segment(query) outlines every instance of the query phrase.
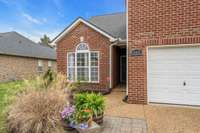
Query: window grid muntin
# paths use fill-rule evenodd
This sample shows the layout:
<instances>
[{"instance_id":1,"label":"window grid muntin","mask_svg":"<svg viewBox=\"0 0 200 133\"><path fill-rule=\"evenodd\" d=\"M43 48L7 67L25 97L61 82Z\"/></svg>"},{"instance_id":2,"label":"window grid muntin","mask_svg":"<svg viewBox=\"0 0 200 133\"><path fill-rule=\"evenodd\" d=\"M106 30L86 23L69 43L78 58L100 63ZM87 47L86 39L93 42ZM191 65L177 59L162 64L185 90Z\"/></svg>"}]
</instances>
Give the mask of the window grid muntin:
<instances>
[{"instance_id":1,"label":"window grid muntin","mask_svg":"<svg viewBox=\"0 0 200 133\"><path fill-rule=\"evenodd\" d=\"M89 53L77 53L76 57L77 59L77 64L76 62L77 66L78 67L89 67Z\"/></svg>"},{"instance_id":2,"label":"window grid muntin","mask_svg":"<svg viewBox=\"0 0 200 133\"><path fill-rule=\"evenodd\" d=\"M89 52L89 48L87 44L85 43L80 43L76 48L76 52Z\"/></svg>"},{"instance_id":3,"label":"window grid muntin","mask_svg":"<svg viewBox=\"0 0 200 133\"><path fill-rule=\"evenodd\" d=\"M91 62L90 60L91 66L98 66L99 65L98 62L99 64L98 60L99 62L98 52L91 52Z\"/></svg>"}]
</instances>

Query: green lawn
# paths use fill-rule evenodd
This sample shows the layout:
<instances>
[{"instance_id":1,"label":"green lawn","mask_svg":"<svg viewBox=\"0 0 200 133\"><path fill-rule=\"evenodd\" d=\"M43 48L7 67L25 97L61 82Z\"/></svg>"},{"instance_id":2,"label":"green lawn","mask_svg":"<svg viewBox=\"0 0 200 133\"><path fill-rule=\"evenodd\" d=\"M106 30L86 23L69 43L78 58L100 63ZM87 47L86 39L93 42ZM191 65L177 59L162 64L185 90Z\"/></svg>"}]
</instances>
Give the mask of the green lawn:
<instances>
[{"instance_id":1,"label":"green lawn","mask_svg":"<svg viewBox=\"0 0 200 133\"><path fill-rule=\"evenodd\" d=\"M14 81L16 82L0 83L0 133L4 133L6 132L5 128L6 112L8 106L12 101L17 93L21 90L22 90L23 82L21 81Z\"/></svg>"}]
</instances>

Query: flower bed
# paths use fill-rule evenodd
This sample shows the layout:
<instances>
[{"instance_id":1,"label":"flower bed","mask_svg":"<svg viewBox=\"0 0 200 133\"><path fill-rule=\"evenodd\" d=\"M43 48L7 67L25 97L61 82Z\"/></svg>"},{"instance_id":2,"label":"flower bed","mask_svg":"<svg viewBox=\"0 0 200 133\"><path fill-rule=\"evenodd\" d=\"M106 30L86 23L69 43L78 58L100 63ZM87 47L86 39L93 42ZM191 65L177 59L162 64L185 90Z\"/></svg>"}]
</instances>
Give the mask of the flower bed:
<instances>
[{"instance_id":1,"label":"flower bed","mask_svg":"<svg viewBox=\"0 0 200 133\"><path fill-rule=\"evenodd\" d=\"M24 81L25 85L21 92L17 95L16 99L10 107L8 112L7 119L7 126L9 132L20 133L39 132L44 133L42 132L55 133L53 132L65 133L64 129L67 130L72 130L76 127L81 128L85 128L89 129L89 128L95 120L100 125L103 121L103 116L105 105L105 103L103 95L99 93L79 93L75 91L76 93L73 91L75 87L66 81L66 77L63 75L53 73L49 71L42 77L36 77L31 83L28 79Z\"/></svg>"},{"instance_id":2,"label":"flower bed","mask_svg":"<svg viewBox=\"0 0 200 133\"><path fill-rule=\"evenodd\" d=\"M105 88L101 89L103 88L98 88L94 85L92 85L88 83L84 83L76 82L78 83L73 83L74 88L73 89L72 91L75 93L82 93L86 92L87 93L102 93L100 94L104 95L111 94L109 93L113 90L109 88Z\"/></svg>"}]
</instances>

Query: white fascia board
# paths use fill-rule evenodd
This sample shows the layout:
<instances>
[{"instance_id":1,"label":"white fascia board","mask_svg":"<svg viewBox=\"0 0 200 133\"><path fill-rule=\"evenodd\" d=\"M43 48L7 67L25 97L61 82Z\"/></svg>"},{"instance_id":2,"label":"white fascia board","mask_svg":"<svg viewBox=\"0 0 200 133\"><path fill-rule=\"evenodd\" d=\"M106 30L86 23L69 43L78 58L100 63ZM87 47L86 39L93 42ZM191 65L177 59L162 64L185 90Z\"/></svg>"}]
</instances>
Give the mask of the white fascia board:
<instances>
[{"instance_id":1,"label":"white fascia board","mask_svg":"<svg viewBox=\"0 0 200 133\"><path fill-rule=\"evenodd\" d=\"M111 42L113 42L117 40L117 39L113 37L107 33L103 31L97 27L92 24L81 18L78 19L71 25L61 34L52 42L52 45L54 45L61 39L69 32L80 23L81 23L81 22L85 24L96 31L108 38L109 38Z\"/></svg>"}]
</instances>

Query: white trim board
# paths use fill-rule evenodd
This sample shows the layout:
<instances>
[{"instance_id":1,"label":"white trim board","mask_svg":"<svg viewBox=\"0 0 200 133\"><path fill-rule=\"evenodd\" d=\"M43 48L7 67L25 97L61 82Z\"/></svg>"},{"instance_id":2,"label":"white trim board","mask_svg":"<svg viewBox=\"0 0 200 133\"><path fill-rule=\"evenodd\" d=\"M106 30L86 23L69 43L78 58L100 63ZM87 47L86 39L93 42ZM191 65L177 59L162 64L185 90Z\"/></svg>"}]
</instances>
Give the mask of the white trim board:
<instances>
[{"instance_id":1,"label":"white trim board","mask_svg":"<svg viewBox=\"0 0 200 133\"><path fill-rule=\"evenodd\" d=\"M107 33L95 26L82 18L79 18L74 22L67 28L59 35L53 40L52 45L54 45L60 40L69 32L73 29L79 24L82 22L83 23L93 29L106 37L110 39L111 42L113 42L117 40L117 39L113 37Z\"/></svg>"},{"instance_id":2,"label":"white trim board","mask_svg":"<svg viewBox=\"0 0 200 133\"><path fill-rule=\"evenodd\" d=\"M128 22L129 18L128 20L129 16L129 13L128 15L129 9L128 11L129 6L128 2L129 4L128 0L126 0L126 35L127 39L126 42L127 40L126 47L127 51L126 49L127 62L126 60L127 66L127 72L126 87L126 94L128 97L129 90L128 86L129 87L128 83L129 84L128 80L129 80L128 75L128 71L129 67L128 69L129 59L128 61L129 57L129 46L128 48L129 40L129 28L128 30L129 24Z\"/></svg>"}]
</instances>

